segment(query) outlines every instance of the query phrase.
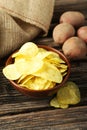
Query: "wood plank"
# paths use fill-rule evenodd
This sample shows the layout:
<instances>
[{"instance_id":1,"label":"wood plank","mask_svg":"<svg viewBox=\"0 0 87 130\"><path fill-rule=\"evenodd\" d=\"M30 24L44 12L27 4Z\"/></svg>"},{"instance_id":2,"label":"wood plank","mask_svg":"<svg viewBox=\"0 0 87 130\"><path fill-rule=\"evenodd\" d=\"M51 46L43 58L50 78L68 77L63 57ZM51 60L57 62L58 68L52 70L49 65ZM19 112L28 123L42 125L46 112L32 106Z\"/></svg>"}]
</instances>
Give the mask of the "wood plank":
<instances>
[{"instance_id":1,"label":"wood plank","mask_svg":"<svg viewBox=\"0 0 87 130\"><path fill-rule=\"evenodd\" d=\"M66 109L62 110L63 109L55 109L57 110L53 109L48 111L42 110L44 111L34 112L34 111L30 113L17 114L17 115L4 116L0 118L0 129L2 130L6 130L4 129L8 130L9 129L14 130L16 126L16 130L18 129L19 130L19 129L24 130L24 129L35 130L33 129L38 130L48 130L52 129L53 130L53 129L58 130L66 130L70 129L74 130L78 130L82 129L86 130L87 126L87 106L84 107L78 107Z\"/></svg>"},{"instance_id":2,"label":"wood plank","mask_svg":"<svg viewBox=\"0 0 87 130\"><path fill-rule=\"evenodd\" d=\"M49 103L52 97L50 97L43 99L34 98L27 96L25 96L20 93L11 86L7 79L3 76L2 71L2 69L5 64L5 58L2 62L1 60L0 69L0 130L86 130L87 128L87 56L82 60L77 60L71 61L71 73L69 79L77 83L80 89L81 95L81 101L78 105L71 106L67 109L56 109L52 107L50 107ZM85 25L86 24L87 26L87 0L55 0L55 4L53 17L51 26L48 34L47 37L40 37L37 39L35 39L36 43L43 44L54 47L60 50L61 51L60 47L55 45L52 36L52 30L57 23L61 14L66 11L71 10L81 11L85 15L86 19Z\"/></svg>"},{"instance_id":3,"label":"wood plank","mask_svg":"<svg viewBox=\"0 0 87 130\"><path fill-rule=\"evenodd\" d=\"M49 104L51 97L50 98L42 99L34 99L30 97L28 97L28 98L24 96L19 94L20 95L12 94L14 95L5 96L4 94L4 98L1 98L0 96L0 100L2 101L0 104L0 116L15 114L21 113L30 112L36 111L37 113L37 111L48 110L52 108ZM78 106L78 107L87 105L87 88L81 85L79 85L81 94L81 102L79 104L75 105L74 106L74 107ZM18 92L14 90L16 94Z\"/></svg>"},{"instance_id":4,"label":"wood plank","mask_svg":"<svg viewBox=\"0 0 87 130\"><path fill-rule=\"evenodd\" d=\"M52 108L49 106L49 102L51 98L50 96L50 98L42 99L34 99L30 97L28 97L28 98L24 96L19 94L19 95L14 94L11 96L12 95L6 96L4 94L4 98L1 98L0 96L0 100L2 101L0 104L0 116L14 114L28 112L36 111L45 110L43 109L48 110ZM79 104L75 105L74 106L74 107L78 106L81 107L79 106L83 106L87 105L87 88L81 85L79 85L81 94L81 102ZM18 92L14 90L16 94Z\"/></svg>"}]
</instances>

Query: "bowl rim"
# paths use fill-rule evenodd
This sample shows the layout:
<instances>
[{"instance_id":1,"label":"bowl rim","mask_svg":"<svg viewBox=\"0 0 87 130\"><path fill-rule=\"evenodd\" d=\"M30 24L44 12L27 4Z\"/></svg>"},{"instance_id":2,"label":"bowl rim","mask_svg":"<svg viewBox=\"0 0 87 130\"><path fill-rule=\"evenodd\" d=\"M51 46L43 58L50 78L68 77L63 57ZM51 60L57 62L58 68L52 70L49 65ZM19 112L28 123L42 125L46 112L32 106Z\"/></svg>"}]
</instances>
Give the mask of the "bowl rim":
<instances>
[{"instance_id":1,"label":"bowl rim","mask_svg":"<svg viewBox=\"0 0 87 130\"><path fill-rule=\"evenodd\" d=\"M62 86L63 86L64 83L68 80L71 70L71 65L68 58L62 53L64 52L60 52L62 51L56 49L53 47L46 45L36 45L40 48L43 48L49 51L52 51L60 55L61 58L65 61L68 66L67 73L64 77L61 83L57 84L56 82L56 85L52 88L47 89L43 90L45 89L39 90L35 90L26 88L19 85L14 81L9 79L8 79L12 85L16 88L21 89L24 91L34 92L38 93L43 92L52 91L53 89L53 91L57 89ZM9 61L15 59L11 57L13 56L12 55L18 51L16 51L14 52L8 57L6 61L5 66L9 65L11 63L8 63Z\"/></svg>"}]
</instances>

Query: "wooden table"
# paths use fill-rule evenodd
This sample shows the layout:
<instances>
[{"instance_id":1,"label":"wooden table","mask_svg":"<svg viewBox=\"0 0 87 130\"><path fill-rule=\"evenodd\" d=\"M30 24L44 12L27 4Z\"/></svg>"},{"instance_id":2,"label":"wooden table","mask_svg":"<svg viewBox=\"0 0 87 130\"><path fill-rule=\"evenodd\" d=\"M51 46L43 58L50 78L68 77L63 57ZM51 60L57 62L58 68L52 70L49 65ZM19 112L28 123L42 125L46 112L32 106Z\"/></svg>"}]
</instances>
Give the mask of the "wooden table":
<instances>
[{"instance_id":1,"label":"wooden table","mask_svg":"<svg viewBox=\"0 0 87 130\"><path fill-rule=\"evenodd\" d=\"M67 109L56 109L52 107L50 107L49 102L50 101L52 97L50 97L43 99L38 99L30 97L27 97L23 95L13 88L7 80L4 76L3 77L2 70L3 66L4 68L5 60L1 61L0 64L0 130L87 130L87 57L83 57L85 58L82 60L75 60L71 62L71 73L69 79L71 81L73 81L78 84L81 94L81 101L79 104L72 106L71 106ZM61 13L68 10L77 10L83 12L87 19L87 0L71 0L73 1L67 0L64 4L64 0L56 0L52 22L51 28L49 32L50 32L48 36L43 38L39 38L35 40L37 41L41 44L45 43L47 45L54 46L54 44L53 40L51 36L52 29L55 25L57 22L57 20ZM87 25L87 20L86 23Z\"/></svg>"}]
</instances>

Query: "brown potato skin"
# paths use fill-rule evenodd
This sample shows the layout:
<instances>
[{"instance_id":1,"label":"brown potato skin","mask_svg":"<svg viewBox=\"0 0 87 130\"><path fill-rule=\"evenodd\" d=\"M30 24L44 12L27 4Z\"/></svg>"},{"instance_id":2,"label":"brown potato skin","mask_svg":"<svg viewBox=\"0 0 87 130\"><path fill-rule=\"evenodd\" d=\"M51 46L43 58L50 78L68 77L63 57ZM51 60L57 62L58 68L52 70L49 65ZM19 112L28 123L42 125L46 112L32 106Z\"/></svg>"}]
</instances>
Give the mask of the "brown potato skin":
<instances>
[{"instance_id":1,"label":"brown potato skin","mask_svg":"<svg viewBox=\"0 0 87 130\"><path fill-rule=\"evenodd\" d=\"M66 56L67 57L70 59L80 59L86 56L87 52L87 47L85 42L81 39L75 36L76 37L72 37L65 41L65 42L62 47L63 52Z\"/></svg>"},{"instance_id":2,"label":"brown potato skin","mask_svg":"<svg viewBox=\"0 0 87 130\"><path fill-rule=\"evenodd\" d=\"M80 27L77 31L77 36L83 40L87 43L87 26L84 26Z\"/></svg>"},{"instance_id":3,"label":"brown potato skin","mask_svg":"<svg viewBox=\"0 0 87 130\"><path fill-rule=\"evenodd\" d=\"M64 12L60 17L59 22L61 23L65 22L70 24L74 26L75 27L79 27L83 25L85 21L85 17L83 13L76 11L66 11L68 12Z\"/></svg>"},{"instance_id":4,"label":"brown potato skin","mask_svg":"<svg viewBox=\"0 0 87 130\"><path fill-rule=\"evenodd\" d=\"M54 41L57 45L60 44L58 45L62 44L61 45L69 38L75 35L75 31L74 27L70 24L66 23L63 23L56 25L53 30L53 37Z\"/></svg>"}]
</instances>

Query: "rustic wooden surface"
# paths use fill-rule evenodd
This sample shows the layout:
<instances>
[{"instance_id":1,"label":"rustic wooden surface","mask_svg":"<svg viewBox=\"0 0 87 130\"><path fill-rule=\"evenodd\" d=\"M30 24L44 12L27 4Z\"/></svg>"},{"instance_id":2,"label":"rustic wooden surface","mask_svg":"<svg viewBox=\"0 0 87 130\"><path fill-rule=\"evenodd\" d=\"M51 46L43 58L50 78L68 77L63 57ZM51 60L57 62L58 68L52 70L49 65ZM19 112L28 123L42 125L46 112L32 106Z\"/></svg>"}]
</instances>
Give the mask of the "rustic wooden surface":
<instances>
[{"instance_id":1,"label":"rustic wooden surface","mask_svg":"<svg viewBox=\"0 0 87 130\"><path fill-rule=\"evenodd\" d=\"M0 130L87 130L87 58L86 56L83 60L73 61L71 61L71 72L69 80L71 80L78 84L81 94L81 101L79 104L72 106L71 106L67 109L56 109L52 107L49 106L49 102L51 98L51 97L43 99L38 99L30 97L27 97L23 95L13 88L7 80L3 75L2 73L2 69L4 66L5 60L1 61L0 66ZM87 0L65 0L56 0L55 4L54 13L52 21L52 25L51 27L53 28L57 22L60 15L62 13L65 11L70 10L77 10L83 12L87 20ZM54 43L50 33L49 33L48 37L40 38L39 38L35 40L41 44L45 44L44 43L47 45L54 46ZM51 28L50 32L53 30Z\"/></svg>"}]
</instances>

